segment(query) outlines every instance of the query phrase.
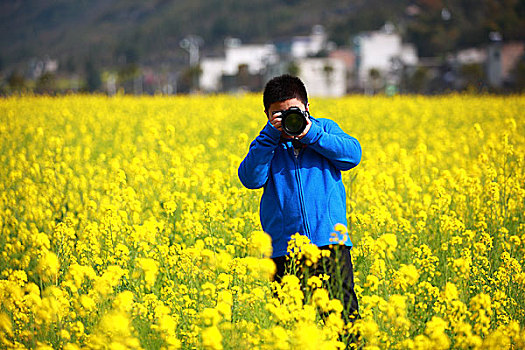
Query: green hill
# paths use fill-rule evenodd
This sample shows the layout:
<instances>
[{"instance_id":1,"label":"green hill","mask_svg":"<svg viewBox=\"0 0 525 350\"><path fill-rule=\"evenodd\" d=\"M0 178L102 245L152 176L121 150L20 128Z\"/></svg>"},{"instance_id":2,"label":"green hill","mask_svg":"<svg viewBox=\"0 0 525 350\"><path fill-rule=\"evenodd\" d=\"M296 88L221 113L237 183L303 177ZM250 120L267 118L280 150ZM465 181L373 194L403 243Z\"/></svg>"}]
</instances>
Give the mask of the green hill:
<instances>
[{"instance_id":1,"label":"green hill","mask_svg":"<svg viewBox=\"0 0 525 350\"><path fill-rule=\"evenodd\" d=\"M340 45L349 43L351 35L363 30L376 30L388 19L397 25L406 39L415 43L422 56L438 55L458 47L479 44L487 41L489 31L499 31L505 39L525 39L525 0L494 1L454 0L450 1L432 0L409 1L361 0L342 1L338 0L181 0L174 1L166 0L7 0L0 2L0 69L6 69L17 64L24 65L33 57L41 58L47 56L59 59L61 68L73 71L84 68L87 59L103 66L109 66L132 62L155 66L168 61L173 64L184 64L187 60L186 54L178 45L185 35L196 34L204 39L204 53L220 53L224 39L229 36L241 38L245 42L263 42L289 36L308 34L315 23L324 25L331 39ZM450 16L443 16L444 7Z\"/></svg>"}]
</instances>

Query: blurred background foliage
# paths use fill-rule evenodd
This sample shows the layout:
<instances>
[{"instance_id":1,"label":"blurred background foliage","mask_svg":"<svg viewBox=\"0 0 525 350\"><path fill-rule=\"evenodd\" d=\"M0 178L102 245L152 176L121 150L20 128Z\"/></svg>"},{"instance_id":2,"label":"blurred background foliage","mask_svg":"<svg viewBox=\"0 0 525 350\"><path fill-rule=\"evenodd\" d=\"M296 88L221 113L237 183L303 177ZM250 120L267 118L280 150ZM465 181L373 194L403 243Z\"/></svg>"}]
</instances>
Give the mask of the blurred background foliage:
<instances>
[{"instance_id":1,"label":"blurred background foliage","mask_svg":"<svg viewBox=\"0 0 525 350\"><path fill-rule=\"evenodd\" d=\"M498 32L506 40L525 40L525 0L419 0L415 1L355 0L342 2L337 0L318 1L314 0L175 0L155 0L145 2L137 0L85 0L79 1L59 0L0 1L0 69L14 66L28 57L48 55L56 57L71 70L85 69L86 60L97 66L104 66L141 63L146 64L160 63L167 59L184 65L187 59L178 42L188 34L196 33L203 38L207 52L220 52L227 36L239 37L243 42L262 42L281 37L309 33L313 24L324 24L332 41L339 45L348 45L352 36L362 31L375 30L388 21L394 23L405 39L415 44L421 57L440 56L452 50L488 43L490 32Z\"/></svg>"}]
</instances>

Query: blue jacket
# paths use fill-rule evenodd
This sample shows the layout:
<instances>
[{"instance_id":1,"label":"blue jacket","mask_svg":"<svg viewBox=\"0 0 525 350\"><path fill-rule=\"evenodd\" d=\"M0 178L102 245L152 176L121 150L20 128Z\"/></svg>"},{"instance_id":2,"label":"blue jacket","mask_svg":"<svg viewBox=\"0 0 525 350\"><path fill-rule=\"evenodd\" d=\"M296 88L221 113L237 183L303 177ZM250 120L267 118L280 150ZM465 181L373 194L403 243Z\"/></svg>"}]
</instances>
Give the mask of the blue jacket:
<instances>
[{"instance_id":1,"label":"blue jacket","mask_svg":"<svg viewBox=\"0 0 525 350\"><path fill-rule=\"evenodd\" d=\"M238 172L239 177L244 186L250 189L264 188L260 206L260 218L263 230L271 236L273 248L272 257L287 255L287 245L292 235L298 232L305 235L317 246L333 244L334 226L339 223L347 226L346 213L346 194L340 171L348 170L356 166L361 161L361 146L356 139L348 135L332 120L311 117L312 125L307 134L301 139L301 143L305 144L296 158L292 142L281 137L281 132L268 122L260 133L251 144L247 155L241 163ZM349 238L345 244L352 246Z\"/></svg>"}]
</instances>

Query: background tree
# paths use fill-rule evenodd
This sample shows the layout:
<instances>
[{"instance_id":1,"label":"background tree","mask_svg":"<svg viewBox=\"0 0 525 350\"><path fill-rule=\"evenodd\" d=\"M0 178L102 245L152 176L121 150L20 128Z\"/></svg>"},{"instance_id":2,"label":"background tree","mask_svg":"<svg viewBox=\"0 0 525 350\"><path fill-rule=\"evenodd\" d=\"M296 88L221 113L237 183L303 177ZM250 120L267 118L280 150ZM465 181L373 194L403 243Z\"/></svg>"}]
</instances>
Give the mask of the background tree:
<instances>
[{"instance_id":1,"label":"background tree","mask_svg":"<svg viewBox=\"0 0 525 350\"><path fill-rule=\"evenodd\" d=\"M88 59L85 66L86 78L86 85L87 91L92 92L99 91L102 85L101 74L97 67L95 65L92 59Z\"/></svg>"},{"instance_id":2,"label":"background tree","mask_svg":"<svg viewBox=\"0 0 525 350\"><path fill-rule=\"evenodd\" d=\"M26 84L24 76L17 70L16 70L12 72L7 80L8 90L11 92L19 92L17 93L24 91L26 88Z\"/></svg>"},{"instance_id":3,"label":"background tree","mask_svg":"<svg viewBox=\"0 0 525 350\"><path fill-rule=\"evenodd\" d=\"M298 64L294 61L290 61L286 68L288 74L295 76L298 76L300 73L300 68Z\"/></svg>"},{"instance_id":4,"label":"background tree","mask_svg":"<svg viewBox=\"0 0 525 350\"><path fill-rule=\"evenodd\" d=\"M54 73L49 72L45 72L37 79L35 87L35 92L42 94L53 94L56 90L57 86L56 85L56 77Z\"/></svg>"}]
</instances>

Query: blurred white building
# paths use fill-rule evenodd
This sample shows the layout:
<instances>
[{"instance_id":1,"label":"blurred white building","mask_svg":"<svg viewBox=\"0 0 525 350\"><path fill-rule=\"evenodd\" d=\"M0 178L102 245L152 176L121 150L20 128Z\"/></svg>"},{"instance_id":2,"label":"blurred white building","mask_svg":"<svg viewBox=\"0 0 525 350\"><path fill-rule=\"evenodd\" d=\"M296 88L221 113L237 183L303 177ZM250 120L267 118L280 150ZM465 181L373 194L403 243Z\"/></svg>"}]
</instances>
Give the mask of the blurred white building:
<instances>
[{"instance_id":1,"label":"blurred white building","mask_svg":"<svg viewBox=\"0 0 525 350\"><path fill-rule=\"evenodd\" d=\"M200 63L201 73L199 77L199 85L200 89L206 92L216 92L220 90L221 84L221 78L223 74L225 74L226 67L225 58L203 58Z\"/></svg>"},{"instance_id":2,"label":"blurred white building","mask_svg":"<svg viewBox=\"0 0 525 350\"><path fill-rule=\"evenodd\" d=\"M340 53L331 57L315 57L321 53L325 54L334 50L335 45L328 43L326 34L322 26L313 26L310 36L295 36L290 39L271 44L256 45L250 44L242 44L239 39L230 38L225 41L225 56L218 58L203 58L200 63L201 73L199 82L201 90L205 92L212 92L229 91L235 83L239 83L240 77L236 81L235 76L241 74L259 78L253 78L254 83L259 81L262 89L266 79L289 71L289 66L293 65L297 70L297 74L304 82L311 96L341 96L347 93L349 67L348 58ZM236 87L243 89L242 85Z\"/></svg>"},{"instance_id":3,"label":"blurred white building","mask_svg":"<svg viewBox=\"0 0 525 350\"><path fill-rule=\"evenodd\" d=\"M461 65L470 64L482 64L486 61L487 53L485 49L481 48L470 48L457 51L454 57L457 63Z\"/></svg>"},{"instance_id":4,"label":"blurred white building","mask_svg":"<svg viewBox=\"0 0 525 350\"><path fill-rule=\"evenodd\" d=\"M417 50L413 44L403 43L400 35L394 31L393 25L387 23L380 31L374 31L361 34L354 39L355 48L357 55L357 74L359 87L366 89L372 82L374 71L383 82L387 82L395 84L398 82L400 70L403 66L415 66L418 62Z\"/></svg>"},{"instance_id":5,"label":"blurred white building","mask_svg":"<svg viewBox=\"0 0 525 350\"><path fill-rule=\"evenodd\" d=\"M328 58L303 58L295 61L299 71L298 75L304 83L307 89L309 96L336 97L346 95L348 85L347 83L348 71L345 63L342 59L326 57Z\"/></svg>"},{"instance_id":6,"label":"blurred white building","mask_svg":"<svg viewBox=\"0 0 525 350\"><path fill-rule=\"evenodd\" d=\"M206 58L202 59L201 64L200 88L207 92L215 92L221 90L221 77L224 75L235 75L239 73L239 66L246 66L249 73L253 75L262 73L268 65L277 63L279 59L274 44L252 45L242 45L239 39L230 38L225 41L225 58Z\"/></svg>"},{"instance_id":7,"label":"blurred white building","mask_svg":"<svg viewBox=\"0 0 525 350\"><path fill-rule=\"evenodd\" d=\"M312 33L308 36L296 36L291 39L290 44L289 53L292 58L303 58L316 55L320 52L326 49L328 45L327 40L327 35L325 31L323 26L319 25L315 25L312 29Z\"/></svg>"}]
</instances>

